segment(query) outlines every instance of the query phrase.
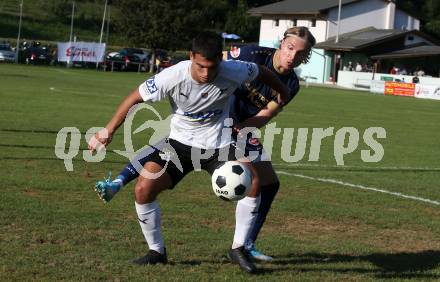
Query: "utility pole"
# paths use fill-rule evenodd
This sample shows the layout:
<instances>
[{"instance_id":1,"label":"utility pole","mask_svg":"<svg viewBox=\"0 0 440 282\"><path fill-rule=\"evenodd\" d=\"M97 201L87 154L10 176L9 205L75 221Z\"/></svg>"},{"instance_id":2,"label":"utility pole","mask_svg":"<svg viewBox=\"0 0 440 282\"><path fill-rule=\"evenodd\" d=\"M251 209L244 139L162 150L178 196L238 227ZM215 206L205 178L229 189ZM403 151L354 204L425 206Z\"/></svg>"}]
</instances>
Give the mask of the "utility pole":
<instances>
[{"instance_id":1,"label":"utility pole","mask_svg":"<svg viewBox=\"0 0 440 282\"><path fill-rule=\"evenodd\" d=\"M107 21L106 36L106 41L105 39L106 44L108 44L109 36L109 27L110 23L111 9L111 5L108 6Z\"/></svg>"},{"instance_id":2,"label":"utility pole","mask_svg":"<svg viewBox=\"0 0 440 282\"><path fill-rule=\"evenodd\" d=\"M103 43L102 42L103 33L104 29L106 14L108 0L106 0L105 3L103 17L101 29L99 44ZM96 64L96 68L98 69L99 63L97 60Z\"/></svg>"},{"instance_id":3,"label":"utility pole","mask_svg":"<svg viewBox=\"0 0 440 282\"><path fill-rule=\"evenodd\" d=\"M337 27L337 31L335 39L335 40L336 45L339 41L340 25L341 12L342 0L339 0L338 11ZM335 52L334 56L333 69L333 83L336 83L337 71L338 71L336 66L339 59L337 54Z\"/></svg>"},{"instance_id":4,"label":"utility pole","mask_svg":"<svg viewBox=\"0 0 440 282\"><path fill-rule=\"evenodd\" d=\"M73 36L73 29L74 17L75 5L75 1L73 1L72 4L71 24L69 40L69 48L71 48ZM73 52L71 52L71 56L69 58L67 63L67 67L69 67L70 66L73 54Z\"/></svg>"},{"instance_id":5,"label":"utility pole","mask_svg":"<svg viewBox=\"0 0 440 282\"><path fill-rule=\"evenodd\" d=\"M342 7L341 2L343 0L339 0L338 13L337 27L337 31L336 36L335 43L338 43L339 41L340 25L341 9L341 5Z\"/></svg>"},{"instance_id":6,"label":"utility pole","mask_svg":"<svg viewBox=\"0 0 440 282\"><path fill-rule=\"evenodd\" d=\"M23 0L21 0L20 7L19 25L17 40L16 47L16 52L15 61L18 65L19 48L19 45L21 32L22 18Z\"/></svg>"}]
</instances>

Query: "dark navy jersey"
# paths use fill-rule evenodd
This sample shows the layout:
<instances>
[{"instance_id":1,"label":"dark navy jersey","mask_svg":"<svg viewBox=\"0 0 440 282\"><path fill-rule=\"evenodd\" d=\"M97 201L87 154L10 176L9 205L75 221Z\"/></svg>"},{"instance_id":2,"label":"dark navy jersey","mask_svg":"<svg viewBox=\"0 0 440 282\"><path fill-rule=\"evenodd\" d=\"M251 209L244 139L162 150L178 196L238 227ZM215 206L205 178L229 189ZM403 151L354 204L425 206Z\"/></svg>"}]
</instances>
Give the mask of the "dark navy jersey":
<instances>
[{"instance_id":1,"label":"dark navy jersey","mask_svg":"<svg viewBox=\"0 0 440 282\"><path fill-rule=\"evenodd\" d=\"M255 115L271 101L277 98L270 87L264 84L258 80L254 80L252 83L248 83L235 91L234 93L235 99L233 107L234 117L240 122ZM234 48L228 52L228 59L231 59L252 62L257 64L266 66L270 70L277 75L280 80L290 89L290 94L291 98L288 102L299 92L299 81L294 71L284 75L276 72L273 66L273 57L276 49L251 45L239 48Z\"/></svg>"}]
</instances>

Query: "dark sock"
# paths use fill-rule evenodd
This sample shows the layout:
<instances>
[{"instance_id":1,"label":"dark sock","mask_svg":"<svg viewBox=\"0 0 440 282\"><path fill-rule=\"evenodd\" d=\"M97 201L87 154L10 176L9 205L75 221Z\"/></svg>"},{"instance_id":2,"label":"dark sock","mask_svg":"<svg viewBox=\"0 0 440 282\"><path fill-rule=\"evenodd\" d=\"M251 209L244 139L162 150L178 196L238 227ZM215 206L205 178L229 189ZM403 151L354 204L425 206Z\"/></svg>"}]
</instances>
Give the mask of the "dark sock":
<instances>
[{"instance_id":1,"label":"dark sock","mask_svg":"<svg viewBox=\"0 0 440 282\"><path fill-rule=\"evenodd\" d=\"M260 231L265 221L266 217L269 212L272 203L279 189L280 184L281 183L277 182L272 184L266 185L261 187L261 200L259 208L257 217L255 222L250 233L249 238L252 242L255 242Z\"/></svg>"},{"instance_id":2,"label":"dark sock","mask_svg":"<svg viewBox=\"0 0 440 282\"><path fill-rule=\"evenodd\" d=\"M133 162L128 163L121 171L116 178L122 180L122 182L123 186L124 186L139 176L139 172L137 171L135 167L132 163L136 162L140 162L139 163L140 166L136 165L136 167L141 168L150 160L151 156L151 155L155 150L154 148L150 147L149 147L137 155L132 161Z\"/></svg>"}]
</instances>

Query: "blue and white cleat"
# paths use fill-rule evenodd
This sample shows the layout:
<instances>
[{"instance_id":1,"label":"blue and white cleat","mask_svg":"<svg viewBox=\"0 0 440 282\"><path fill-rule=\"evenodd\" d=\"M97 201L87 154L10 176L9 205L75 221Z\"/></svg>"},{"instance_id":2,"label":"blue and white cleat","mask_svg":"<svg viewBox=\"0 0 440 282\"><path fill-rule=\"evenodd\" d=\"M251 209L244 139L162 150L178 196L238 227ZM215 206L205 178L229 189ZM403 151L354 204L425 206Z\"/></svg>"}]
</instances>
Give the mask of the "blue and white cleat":
<instances>
[{"instance_id":1,"label":"blue and white cleat","mask_svg":"<svg viewBox=\"0 0 440 282\"><path fill-rule=\"evenodd\" d=\"M116 182L111 180L111 172L109 172L109 177L106 179L99 181L96 182L95 186L95 190L97 193L100 199L104 201L104 203L108 203L120 189L121 187L121 182L116 181Z\"/></svg>"},{"instance_id":2,"label":"blue and white cleat","mask_svg":"<svg viewBox=\"0 0 440 282\"><path fill-rule=\"evenodd\" d=\"M254 260L264 262L268 262L273 261L273 257L266 255L257 250L254 243L247 243L245 247L245 248L248 252L249 256Z\"/></svg>"}]
</instances>

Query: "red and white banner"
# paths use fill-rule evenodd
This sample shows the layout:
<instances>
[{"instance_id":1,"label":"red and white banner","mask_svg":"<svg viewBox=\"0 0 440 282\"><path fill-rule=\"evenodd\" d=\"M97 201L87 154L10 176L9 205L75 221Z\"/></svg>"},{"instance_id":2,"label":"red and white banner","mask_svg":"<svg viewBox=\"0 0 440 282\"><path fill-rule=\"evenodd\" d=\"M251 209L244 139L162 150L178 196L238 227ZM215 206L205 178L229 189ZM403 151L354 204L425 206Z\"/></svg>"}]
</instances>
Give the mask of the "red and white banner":
<instances>
[{"instance_id":1,"label":"red and white banner","mask_svg":"<svg viewBox=\"0 0 440 282\"><path fill-rule=\"evenodd\" d=\"M440 100L440 86L432 85L424 85L418 84L416 85L415 96L416 98L431 99Z\"/></svg>"},{"instance_id":2,"label":"red and white banner","mask_svg":"<svg viewBox=\"0 0 440 282\"><path fill-rule=\"evenodd\" d=\"M67 62L102 62L104 59L106 44L104 43L98 44L100 43L86 42L59 42L58 45L58 61Z\"/></svg>"},{"instance_id":3,"label":"red and white banner","mask_svg":"<svg viewBox=\"0 0 440 282\"><path fill-rule=\"evenodd\" d=\"M385 95L389 95L408 96L414 96L415 94L415 85L414 83L396 82L386 81L385 84Z\"/></svg>"}]
</instances>

